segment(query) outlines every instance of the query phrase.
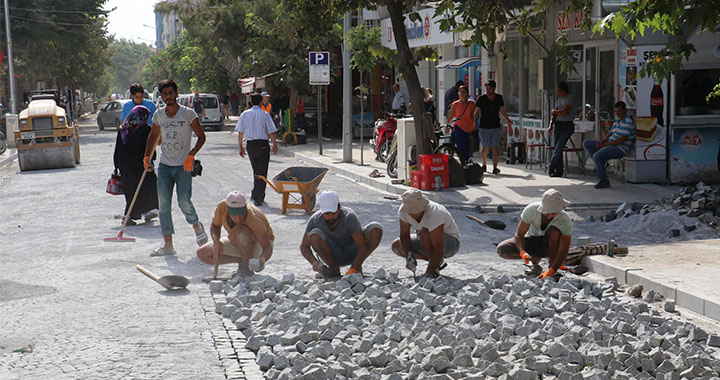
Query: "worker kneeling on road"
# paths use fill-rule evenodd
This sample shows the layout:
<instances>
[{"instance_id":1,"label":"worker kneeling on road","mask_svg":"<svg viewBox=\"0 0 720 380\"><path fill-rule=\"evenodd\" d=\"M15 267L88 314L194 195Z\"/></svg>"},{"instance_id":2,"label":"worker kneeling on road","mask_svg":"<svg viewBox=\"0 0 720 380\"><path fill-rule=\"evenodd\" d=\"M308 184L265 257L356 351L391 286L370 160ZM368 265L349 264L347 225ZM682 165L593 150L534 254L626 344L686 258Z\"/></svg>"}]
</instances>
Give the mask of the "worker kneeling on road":
<instances>
[{"instance_id":1,"label":"worker kneeling on road","mask_svg":"<svg viewBox=\"0 0 720 380\"><path fill-rule=\"evenodd\" d=\"M504 259L522 259L527 265L532 261L533 267L530 273L537 274L543 280L554 275L563 263L567 257L571 241L573 225L569 215L563 210L571 203L563 199L562 194L554 189L549 189L543 194L541 202L534 202L525 207L521 215L521 220L516 230L515 236L500 243L497 247L497 254ZM544 273L538 263L545 257L549 259L549 267Z\"/></svg>"},{"instance_id":2,"label":"worker kneeling on road","mask_svg":"<svg viewBox=\"0 0 720 380\"><path fill-rule=\"evenodd\" d=\"M274 243L274 236L273 231L266 217L257 207L247 204L245 196L237 191L233 191L223 200L218 203L215 210L210 231L212 241L200 247L197 251L198 258L204 263L213 264L217 262L221 264L238 263L238 274L245 276L252 275L254 271L261 271L273 253ZM221 225L228 233L228 237L221 238Z\"/></svg>"},{"instance_id":3,"label":"worker kneeling on road","mask_svg":"<svg viewBox=\"0 0 720 380\"><path fill-rule=\"evenodd\" d=\"M458 227L449 211L443 206L427 199L419 190L412 189L405 192L402 196L402 204L398 212L400 223L400 235L392 244L392 252L406 259L406 267L415 273L417 265L417 259L428 260L428 266L424 275L435 278L439 276L439 271L445 267L444 259L454 256L459 250L460 244L460 235ZM411 236L410 231L412 227L417 232Z\"/></svg>"},{"instance_id":4,"label":"worker kneeling on road","mask_svg":"<svg viewBox=\"0 0 720 380\"><path fill-rule=\"evenodd\" d=\"M320 210L314 213L308 220L300 248L302 255L311 264L314 271L324 278L340 276L340 266L352 265L345 274L362 273L362 265L367 258L378 246L382 238L383 229L378 222L370 222L363 228L354 210L341 206L338 195L335 191L326 190L318 198ZM317 257L313 254L313 250L317 253Z\"/></svg>"}]
</instances>

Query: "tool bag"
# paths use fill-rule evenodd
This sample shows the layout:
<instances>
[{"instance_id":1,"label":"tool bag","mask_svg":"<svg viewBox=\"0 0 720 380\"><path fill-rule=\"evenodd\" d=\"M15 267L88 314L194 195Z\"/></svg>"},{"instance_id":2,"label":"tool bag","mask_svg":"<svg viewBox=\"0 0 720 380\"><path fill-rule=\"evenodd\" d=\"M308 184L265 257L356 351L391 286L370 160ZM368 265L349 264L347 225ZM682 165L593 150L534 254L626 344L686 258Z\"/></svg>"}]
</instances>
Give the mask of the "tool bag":
<instances>
[{"instance_id":1,"label":"tool bag","mask_svg":"<svg viewBox=\"0 0 720 380\"><path fill-rule=\"evenodd\" d=\"M106 192L112 195L123 195L124 193L122 186L122 180L118 169L115 170L111 175L107 182L106 188Z\"/></svg>"},{"instance_id":2,"label":"tool bag","mask_svg":"<svg viewBox=\"0 0 720 380\"><path fill-rule=\"evenodd\" d=\"M484 173L480 165L476 163L469 163L464 167L465 179L466 184L470 185L475 184L482 184L484 177Z\"/></svg>"}]
</instances>

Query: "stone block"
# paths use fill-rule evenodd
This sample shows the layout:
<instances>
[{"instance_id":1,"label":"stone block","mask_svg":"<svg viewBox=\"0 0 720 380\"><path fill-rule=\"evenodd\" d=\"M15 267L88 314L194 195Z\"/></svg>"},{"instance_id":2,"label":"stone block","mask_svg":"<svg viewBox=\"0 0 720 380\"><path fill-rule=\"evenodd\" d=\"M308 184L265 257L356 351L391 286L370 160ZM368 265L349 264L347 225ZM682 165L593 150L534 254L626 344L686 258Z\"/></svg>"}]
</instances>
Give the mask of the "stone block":
<instances>
[{"instance_id":1,"label":"stone block","mask_svg":"<svg viewBox=\"0 0 720 380\"><path fill-rule=\"evenodd\" d=\"M720 347L720 336L714 335L709 335L707 339L707 345L713 347Z\"/></svg>"},{"instance_id":2,"label":"stone block","mask_svg":"<svg viewBox=\"0 0 720 380\"><path fill-rule=\"evenodd\" d=\"M224 284L225 284L223 281L219 280L214 280L210 281L209 286L210 292L214 293L218 293L222 292Z\"/></svg>"},{"instance_id":3,"label":"stone block","mask_svg":"<svg viewBox=\"0 0 720 380\"><path fill-rule=\"evenodd\" d=\"M676 311L675 308L676 304L674 299L669 299L665 301L663 305L665 311L668 312L674 313Z\"/></svg>"},{"instance_id":4,"label":"stone block","mask_svg":"<svg viewBox=\"0 0 720 380\"><path fill-rule=\"evenodd\" d=\"M680 229L670 229L668 232L668 234L670 238L679 237L681 232Z\"/></svg>"}]
</instances>

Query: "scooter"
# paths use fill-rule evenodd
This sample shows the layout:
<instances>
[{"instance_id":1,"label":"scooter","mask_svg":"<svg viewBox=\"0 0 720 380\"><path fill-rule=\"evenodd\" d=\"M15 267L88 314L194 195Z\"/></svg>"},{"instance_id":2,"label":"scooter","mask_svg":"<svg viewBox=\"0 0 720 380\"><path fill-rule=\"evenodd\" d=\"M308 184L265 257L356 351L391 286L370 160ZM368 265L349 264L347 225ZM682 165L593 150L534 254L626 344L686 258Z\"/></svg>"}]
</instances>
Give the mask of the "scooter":
<instances>
[{"instance_id":1,"label":"scooter","mask_svg":"<svg viewBox=\"0 0 720 380\"><path fill-rule=\"evenodd\" d=\"M385 113L385 119L381 118L376 121L374 126L373 135L370 143L376 155L375 160L385 162L390 152L392 139L396 132L397 128L397 121L394 114L390 113Z\"/></svg>"},{"instance_id":2,"label":"scooter","mask_svg":"<svg viewBox=\"0 0 720 380\"><path fill-rule=\"evenodd\" d=\"M5 136L2 131L1 133L0 131L0 155L5 153L5 152L7 149L6 137Z\"/></svg>"}]
</instances>

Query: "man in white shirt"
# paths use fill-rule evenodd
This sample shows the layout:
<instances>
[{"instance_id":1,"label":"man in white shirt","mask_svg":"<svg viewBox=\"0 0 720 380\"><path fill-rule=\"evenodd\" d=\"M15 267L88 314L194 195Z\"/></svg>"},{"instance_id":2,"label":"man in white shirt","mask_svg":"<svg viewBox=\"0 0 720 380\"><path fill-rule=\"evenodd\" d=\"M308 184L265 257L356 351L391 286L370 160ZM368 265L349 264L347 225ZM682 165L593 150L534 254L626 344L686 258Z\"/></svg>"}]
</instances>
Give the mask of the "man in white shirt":
<instances>
[{"instance_id":1,"label":"man in white shirt","mask_svg":"<svg viewBox=\"0 0 720 380\"><path fill-rule=\"evenodd\" d=\"M508 239L500 243L497 247L497 254L504 259L521 259L527 264L533 263L533 269L531 273L536 274L543 280L554 275L563 263L567 257L569 250L573 228L572 220L564 209L571 203L563 199L562 194L554 189L549 189L542 195L542 201L529 204L523 211L514 237ZM548 258L549 267L544 273L539 265L542 258Z\"/></svg>"},{"instance_id":2,"label":"man in white shirt","mask_svg":"<svg viewBox=\"0 0 720 380\"><path fill-rule=\"evenodd\" d=\"M433 277L439 277L439 271L445 267L444 258L452 257L459 251L460 243L460 235L458 227L448 210L443 206L427 199L419 190L412 189L405 192L402 196L402 204L398 212L400 223L400 235L392 244L392 252L406 259L406 267L415 273L418 259L429 261L424 276ZM415 233L411 235L411 228L415 229Z\"/></svg>"},{"instance_id":3,"label":"man in white shirt","mask_svg":"<svg viewBox=\"0 0 720 380\"><path fill-rule=\"evenodd\" d=\"M406 106L406 101L404 93L400 89L399 84L395 83L393 86L394 96L392 104L392 113L404 113Z\"/></svg>"},{"instance_id":4,"label":"man in white shirt","mask_svg":"<svg viewBox=\"0 0 720 380\"><path fill-rule=\"evenodd\" d=\"M151 159L157 141L161 141L161 153L157 172L161 230L164 237L164 245L152 252L151 256L175 254L172 238L174 229L171 212L171 205L173 188L176 187L178 202L187 222L193 226L198 246L203 245L209 240L203 226L200 222L191 200L192 188L192 175L194 157L204 144L206 139L205 135L197 115L192 109L177 104L177 86L175 82L169 79L159 83L158 88L166 105L158 110L155 114L151 132L148 138L143 161L144 167L149 171L153 170ZM193 131L197 137L195 145L191 148L192 135Z\"/></svg>"},{"instance_id":5,"label":"man in white shirt","mask_svg":"<svg viewBox=\"0 0 720 380\"><path fill-rule=\"evenodd\" d=\"M276 155L278 150L276 136L277 129L269 113L264 111L260 106L263 101L263 97L259 94L250 95L252 107L242 113L236 125L235 130L238 134L239 153L241 157L245 158L245 150L243 146L243 139L247 140L247 153L253 170L254 180L254 185L251 194L251 199L256 206L261 206L264 202L266 186L266 182L257 176L267 177L270 157L270 147L268 141L270 138L273 142L272 153Z\"/></svg>"}]
</instances>

